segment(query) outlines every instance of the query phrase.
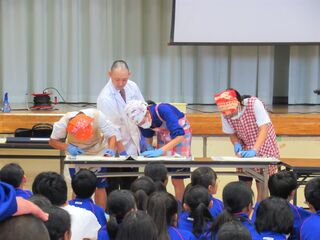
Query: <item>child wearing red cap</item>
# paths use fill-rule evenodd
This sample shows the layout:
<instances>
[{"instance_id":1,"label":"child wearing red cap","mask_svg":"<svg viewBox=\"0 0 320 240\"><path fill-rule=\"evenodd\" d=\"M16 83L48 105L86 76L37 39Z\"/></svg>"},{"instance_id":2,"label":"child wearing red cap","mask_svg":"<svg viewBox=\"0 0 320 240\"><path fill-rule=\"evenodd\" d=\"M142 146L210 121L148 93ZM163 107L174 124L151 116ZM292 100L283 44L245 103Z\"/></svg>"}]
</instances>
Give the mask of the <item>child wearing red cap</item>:
<instances>
[{"instance_id":1,"label":"child wearing red cap","mask_svg":"<svg viewBox=\"0 0 320 240\"><path fill-rule=\"evenodd\" d=\"M231 141L234 146L234 151L237 156L246 158L253 157L271 157L278 158L280 157L274 129L269 116L262 102L257 97L242 97L235 89L228 89L215 95L215 101L222 115L222 128L223 132L229 135ZM257 181L257 200L259 201L267 196L262 196L262 189L263 185ZM252 182L252 178L244 177L239 177L240 180L247 182L247 184L251 186ZM269 166L269 176L278 171L276 166ZM256 169L256 171L261 171L260 169Z\"/></svg>"}]
</instances>

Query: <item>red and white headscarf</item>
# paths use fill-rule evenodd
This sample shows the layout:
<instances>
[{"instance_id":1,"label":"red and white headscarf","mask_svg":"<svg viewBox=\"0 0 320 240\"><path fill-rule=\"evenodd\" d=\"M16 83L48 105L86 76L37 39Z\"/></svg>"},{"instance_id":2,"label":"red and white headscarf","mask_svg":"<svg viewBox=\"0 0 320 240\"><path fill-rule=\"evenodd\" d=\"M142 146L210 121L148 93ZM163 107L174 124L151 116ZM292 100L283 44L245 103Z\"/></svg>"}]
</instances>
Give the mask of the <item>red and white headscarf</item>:
<instances>
[{"instance_id":1,"label":"red and white headscarf","mask_svg":"<svg viewBox=\"0 0 320 240\"><path fill-rule=\"evenodd\" d=\"M236 113L238 109L239 104L240 104L237 98L237 95L235 90L226 90L222 92L215 95L214 94L214 98L219 110L224 116Z\"/></svg>"},{"instance_id":2,"label":"red and white headscarf","mask_svg":"<svg viewBox=\"0 0 320 240\"><path fill-rule=\"evenodd\" d=\"M147 111L148 104L146 102L138 100L133 100L128 102L124 110L128 117L133 123L137 125L140 124L146 115Z\"/></svg>"},{"instance_id":3,"label":"red and white headscarf","mask_svg":"<svg viewBox=\"0 0 320 240\"><path fill-rule=\"evenodd\" d=\"M81 113L77 115L68 122L67 128L67 132L71 134L80 140L86 140L90 139L93 135L93 126L92 124L94 119L88 116L83 113Z\"/></svg>"}]
</instances>

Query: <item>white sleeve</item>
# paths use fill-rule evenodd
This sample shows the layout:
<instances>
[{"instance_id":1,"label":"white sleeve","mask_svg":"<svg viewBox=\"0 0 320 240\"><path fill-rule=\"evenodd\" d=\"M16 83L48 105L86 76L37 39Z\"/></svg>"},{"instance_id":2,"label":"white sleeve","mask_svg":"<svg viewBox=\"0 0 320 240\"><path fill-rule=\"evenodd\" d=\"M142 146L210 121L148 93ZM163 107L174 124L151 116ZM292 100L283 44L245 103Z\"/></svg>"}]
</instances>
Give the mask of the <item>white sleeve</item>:
<instances>
[{"instance_id":1,"label":"white sleeve","mask_svg":"<svg viewBox=\"0 0 320 240\"><path fill-rule=\"evenodd\" d=\"M253 106L254 112L256 118L256 122L259 127L262 125L266 124L271 122L269 115L264 106L262 102L258 99L256 99Z\"/></svg>"},{"instance_id":2,"label":"white sleeve","mask_svg":"<svg viewBox=\"0 0 320 240\"><path fill-rule=\"evenodd\" d=\"M227 134L231 134L235 133L234 129L233 129L226 119L221 115L222 127L222 131Z\"/></svg>"},{"instance_id":3,"label":"white sleeve","mask_svg":"<svg viewBox=\"0 0 320 240\"><path fill-rule=\"evenodd\" d=\"M67 124L69 120L68 120L66 116L63 116L59 121L54 123L53 128L52 134L51 134L50 138L55 139L57 140L66 138L67 133L66 132Z\"/></svg>"},{"instance_id":4,"label":"white sleeve","mask_svg":"<svg viewBox=\"0 0 320 240\"><path fill-rule=\"evenodd\" d=\"M85 229L83 236L84 234L84 238L94 239L98 239L98 232L101 227L96 217L92 212L89 211L85 213L88 216L83 216L83 224L86 226L83 226L84 231Z\"/></svg>"},{"instance_id":5,"label":"white sleeve","mask_svg":"<svg viewBox=\"0 0 320 240\"><path fill-rule=\"evenodd\" d=\"M107 120L107 119L104 114L100 111L99 112L99 126L100 130L106 138L113 137L111 136L116 136L117 141L118 141L122 140L120 131L119 130L111 121Z\"/></svg>"}]
</instances>

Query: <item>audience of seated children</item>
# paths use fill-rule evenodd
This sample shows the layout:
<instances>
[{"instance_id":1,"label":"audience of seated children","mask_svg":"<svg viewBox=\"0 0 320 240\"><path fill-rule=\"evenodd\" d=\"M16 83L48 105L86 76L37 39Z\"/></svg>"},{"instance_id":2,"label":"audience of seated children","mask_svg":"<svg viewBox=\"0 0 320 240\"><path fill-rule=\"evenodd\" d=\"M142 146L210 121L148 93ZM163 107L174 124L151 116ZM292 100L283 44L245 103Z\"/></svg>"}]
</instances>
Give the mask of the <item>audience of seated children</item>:
<instances>
[{"instance_id":1,"label":"audience of seated children","mask_svg":"<svg viewBox=\"0 0 320 240\"><path fill-rule=\"evenodd\" d=\"M131 211L126 214L120 227L117 235L116 240L159 240L157 236L157 229L155 224L151 217L144 211Z\"/></svg>"},{"instance_id":2,"label":"audience of seated children","mask_svg":"<svg viewBox=\"0 0 320 240\"><path fill-rule=\"evenodd\" d=\"M302 224L305 219L309 217L311 213L302 208L297 206L290 203L293 199L296 192L298 186L297 179L295 173L291 171L287 171L283 170L271 176L268 181L268 186L271 196L282 198L286 200L292 211L294 215L294 231L289 235L289 240L296 240L300 239L300 229ZM255 221L256 210L260 204L258 201L255 206L254 211L252 217L252 221Z\"/></svg>"},{"instance_id":3,"label":"audience of seated children","mask_svg":"<svg viewBox=\"0 0 320 240\"><path fill-rule=\"evenodd\" d=\"M223 199L224 209L222 213L218 217L214 223L211 228L213 237L215 237L220 227L225 223L231 221L237 221L242 223L249 231L253 240L257 240L260 239L259 235L255 229L253 224L249 218L249 216L252 210L254 196L253 191L243 182L238 181L234 182L230 182L224 187L222 195Z\"/></svg>"},{"instance_id":4,"label":"audience of seated children","mask_svg":"<svg viewBox=\"0 0 320 240\"><path fill-rule=\"evenodd\" d=\"M166 191L166 187L168 182L168 171L163 162L157 161L153 162L149 162L145 167L144 171L144 175L151 178L154 182L155 187L156 191Z\"/></svg>"},{"instance_id":5,"label":"audience of seated children","mask_svg":"<svg viewBox=\"0 0 320 240\"><path fill-rule=\"evenodd\" d=\"M307 183L307 184L304 191L305 199L310 209L310 210L313 214L302 223L300 234L301 238L299 239L304 240L316 240L320 239L320 227L319 229L320 223L320 177L315 177Z\"/></svg>"},{"instance_id":6,"label":"audience of seated children","mask_svg":"<svg viewBox=\"0 0 320 240\"><path fill-rule=\"evenodd\" d=\"M210 198L210 194L209 194L207 189L202 186L197 185L193 187L190 183L186 188L183 198L183 207L185 211L179 214L178 223L178 229L187 230L191 232L199 239L205 239L209 238L210 234L209 230L211 223L212 225L213 218L209 210L211 206L212 202Z\"/></svg>"},{"instance_id":7,"label":"audience of seated children","mask_svg":"<svg viewBox=\"0 0 320 240\"><path fill-rule=\"evenodd\" d=\"M34 194L39 194L44 196L50 200L53 205L60 207L67 211L71 217L71 234L72 232L71 240L77 240L85 238L89 238L96 239L98 236L98 232L101 227L97 220L96 216L91 212L87 210L77 207L73 206L67 204L67 185L64 179L60 174L53 172L42 172L36 176L32 186L32 190Z\"/></svg>"},{"instance_id":8,"label":"audience of seated children","mask_svg":"<svg viewBox=\"0 0 320 240\"><path fill-rule=\"evenodd\" d=\"M289 235L293 232L294 217L293 213L290 207L285 199L277 197L270 197L263 200L260 203L256 213L256 218L254 223L257 231L260 235L261 239L274 240L286 240Z\"/></svg>"},{"instance_id":9,"label":"audience of seated children","mask_svg":"<svg viewBox=\"0 0 320 240\"><path fill-rule=\"evenodd\" d=\"M107 221L105 214L105 210L100 206L95 204L91 198L94 193L96 189L96 185L97 179L96 175L91 171L87 169L80 169L72 178L71 183L73 191L76 195L75 199L69 201L69 205L70 205L82 208L92 212L96 216L98 221L101 226L105 226Z\"/></svg>"},{"instance_id":10,"label":"audience of seated children","mask_svg":"<svg viewBox=\"0 0 320 240\"><path fill-rule=\"evenodd\" d=\"M209 167L199 167L191 173L191 183L194 187L194 185L199 185L205 187L208 191L209 192L212 203L212 205L209 210L211 214L214 219L223 211L223 205L222 201L213 197L214 194L216 194L218 186L217 179L217 175L213 169Z\"/></svg>"},{"instance_id":11,"label":"audience of seated children","mask_svg":"<svg viewBox=\"0 0 320 240\"><path fill-rule=\"evenodd\" d=\"M220 228L216 236L216 239L219 240L252 240L251 235L248 229L242 224L238 221L231 221L223 224Z\"/></svg>"},{"instance_id":12,"label":"audience of seated children","mask_svg":"<svg viewBox=\"0 0 320 240\"><path fill-rule=\"evenodd\" d=\"M155 192L151 194L148 200L147 213L151 216L155 223L157 227L158 233L158 239L165 240L183 240L181 239L188 240L196 240L195 236L189 231L185 230L177 229L178 213L178 205L177 201L173 195L169 193L161 191L162 192Z\"/></svg>"},{"instance_id":13,"label":"audience of seated children","mask_svg":"<svg viewBox=\"0 0 320 240\"><path fill-rule=\"evenodd\" d=\"M134 195L137 207L138 210L142 210L145 211L147 206L148 197L155 191L155 186L153 181L151 178L144 176L142 176L134 181L131 185L130 189L131 191Z\"/></svg>"},{"instance_id":14,"label":"audience of seated children","mask_svg":"<svg viewBox=\"0 0 320 240\"><path fill-rule=\"evenodd\" d=\"M27 179L25 175L24 171L21 167L21 166L15 163L10 163L6 165L0 170L0 180L11 185L15 188L17 197L24 197L22 198L27 199L32 196L32 192L23 188L26 183Z\"/></svg>"},{"instance_id":15,"label":"audience of seated children","mask_svg":"<svg viewBox=\"0 0 320 240\"><path fill-rule=\"evenodd\" d=\"M109 215L109 219L107 223L107 227L108 237L110 237L104 240L111 239L111 240L116 239L116 238L118 231L119 226L121 225L124 217L128 212L136 210L136 206L135 199L132 193L128 190L113 190L108 197L107 202L107 211Z\"/></svg>"}]
</instances>

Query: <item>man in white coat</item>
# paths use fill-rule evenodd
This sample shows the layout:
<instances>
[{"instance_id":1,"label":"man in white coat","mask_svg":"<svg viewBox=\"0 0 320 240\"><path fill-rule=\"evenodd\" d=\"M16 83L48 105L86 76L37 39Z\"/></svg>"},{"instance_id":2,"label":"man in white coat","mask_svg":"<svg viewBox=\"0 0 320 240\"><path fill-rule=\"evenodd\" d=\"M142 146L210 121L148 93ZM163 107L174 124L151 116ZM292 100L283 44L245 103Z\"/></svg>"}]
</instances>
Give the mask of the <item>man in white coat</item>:
<instances>
[{"instance_id":1,"label":"man in white coat","mask_svg":"<svg viewBox=\"0 0 320 240\"><path fill-rule=\"evenodd\" d=\"M133 81L129 80L131 74L128 66L126 62L122 60L117 60L112 65L110 70L108 71L109 81L99 94L97 101L97 108L105 114L106 118L114 124L120 130L123 144L127 155L135 156L139 155L140 149L140 132L137 126L129 120L124 111L127 102L134 100L138 100L145 101L137 85ZM127 178L110 178L108 192L119 187L121 188L128 189L135 178L129 177ZM123 153L123 149L118 149L119 153ZM122 171L128 171L128 169L122 169Z\"/></svg>"}]
</instances>

